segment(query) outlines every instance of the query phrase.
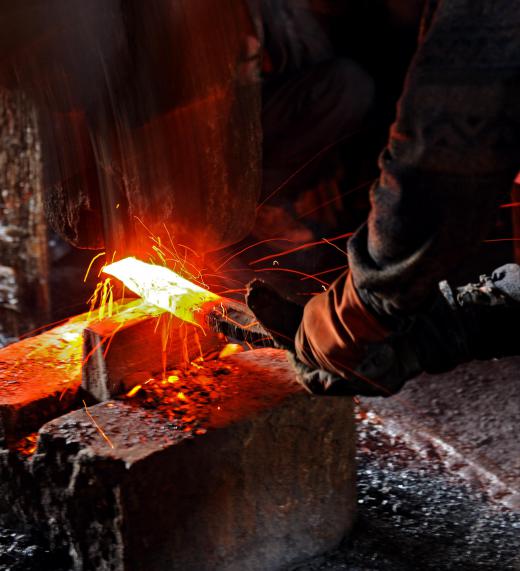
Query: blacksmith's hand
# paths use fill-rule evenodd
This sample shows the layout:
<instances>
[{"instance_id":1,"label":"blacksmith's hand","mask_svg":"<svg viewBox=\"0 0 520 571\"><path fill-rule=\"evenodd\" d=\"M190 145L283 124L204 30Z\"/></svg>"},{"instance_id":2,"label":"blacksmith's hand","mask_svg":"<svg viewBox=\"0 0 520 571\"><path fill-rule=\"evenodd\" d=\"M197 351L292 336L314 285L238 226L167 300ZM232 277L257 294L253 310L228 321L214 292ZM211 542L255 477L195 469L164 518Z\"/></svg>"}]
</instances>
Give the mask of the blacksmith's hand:
<instances>
[{"instance_id":1,"label":"blacksmith's hand","mask_svg":"<svg viewBox=\"0 0 520 571\"><path fill-rule=\"evenodd\" d=\"M283 296L273 287L261 280L255 280L248 284L246 298L246 303L261 324L269 333L272 337L276 346L287 351L289 359L296 371L299 382L309 391L315 394L338 394L343 395L360 393L361 386L352 387L347 391L341 378L334 374L322 369L314 363L304 363L297 357L295 344L296 336L302 322L304 311L304 307Z\"/></svg>"},{"instance_id":2,"label":"blacksmith's hand","mask_svg":"<svg viewBox=\"0 0 520 571\"><path fill-rule=\"evenodd\" d=\"M313 394L326 395L345 395L388 396L398 391L404 383L400 373L394 374L394 355L391 348L378 343L387 337L388 332L362 302L355 289L350 274L346 272L327 291L316 296L304 307L287 299L272 287L264 282L256 280L249 284L246 299L247 304L262 325L272 336L277 346L287 350L302 385ZM390 367L390 374L380 374Z\"/></svg>"}]
</instances>

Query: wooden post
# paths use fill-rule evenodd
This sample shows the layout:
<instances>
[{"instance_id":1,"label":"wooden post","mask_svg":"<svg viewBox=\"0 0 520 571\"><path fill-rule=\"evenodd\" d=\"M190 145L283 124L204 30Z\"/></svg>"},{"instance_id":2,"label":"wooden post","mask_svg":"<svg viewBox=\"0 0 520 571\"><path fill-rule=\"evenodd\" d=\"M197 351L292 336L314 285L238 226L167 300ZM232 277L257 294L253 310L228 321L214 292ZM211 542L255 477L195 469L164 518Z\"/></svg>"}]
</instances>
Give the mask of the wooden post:
<instances>
[{"instance_id":1,"label":"wooden post","mask_svg":"<svg viewBox=\"0 0 520 571\"><path fill-rule=\"evenodd\" d=\"M35 327L48 318L49 306L47 236L46 224L43 209L43 193L41 159L36 117L33 106L23 95L0 90L0 345L3 338L16 337L22 332Z\"/></svg>"}]
</instances>

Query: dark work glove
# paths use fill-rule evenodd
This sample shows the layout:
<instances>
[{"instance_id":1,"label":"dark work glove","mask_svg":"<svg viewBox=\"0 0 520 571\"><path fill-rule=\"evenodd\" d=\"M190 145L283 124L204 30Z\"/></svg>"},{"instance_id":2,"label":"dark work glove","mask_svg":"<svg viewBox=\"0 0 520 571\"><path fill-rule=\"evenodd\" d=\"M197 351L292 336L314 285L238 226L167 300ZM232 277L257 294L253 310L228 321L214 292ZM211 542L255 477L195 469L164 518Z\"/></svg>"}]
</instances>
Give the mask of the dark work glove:
<instances>
[{"instance_id":1,"label":"dark work glove","mask_svg":"<svg viewBox=\"0 0 520 571\"><path fill-rule=\"evenodd\" d=\"M325 370L317 365L312 366L312 361L305 363L297 357L295 346L295 334L300 330L305 308L283 296L276 289L262 281L256 280L247 285L246 303L261 324L272 336L277 347L287 350L289 359L297 374L298 380L311 394L333 396L388 396L397 392L407 379L422 371L421 366L416 360L415 352L407 349L406 342L402 348L398 338L396 347L393 342L372 343L364 346L361 359L351 366L343 366L342 375ZM318 315L326 315L318 306L318 313L315 317L319 319ZM323 337L318 335L317 342ZM321 300L325 299L321 293Z\"/></svg>"},{"instance_id":2,"label":"dark work glove","mask_svg":"<svg viewBox=\"0 0 520 571\"><path fill-rule=\"evenodd\" d=\"M268 284L261 280L254 280L247 285L246 299L246 303L249 308L253 312L260 323L272 336L277 347L294 352L294 342L295 336L303 316L304 307L282 296L278 291Z\"/></svg>"},{"instance_id":3,"label":"dark work glove","mask_svg":"<svg viewBox=\"0 0 520 571\"><path fill-rule=\"evenodd\" d=\"M260 280L254 280L247 285L246 303L261 324L272 336L277 347L288 351L289 359L297 373L298 379L305 388L311 392L322 393L321 386L326 385L331 385L335 379L334 375L322 370L309 367L298 360L295 354L295 335L302 321L304 307L282 296L275 288Z\"/></svg>"},{"instance_id":4,"label":"dark work glove","mask_svg":"<svg viewBox=\"0 0 520 571\"><path fill-rule=\"evenodd\" d=\"M520 321L520 265L509 264L496 269L491 276L481 276L479 282L456 288L443 281L435 303L426 311L403 318L400 325L379 340L357 343L353 338L354 348L360 348L359 359L342 360L337 373L326 372L318 366L312 366L312 361L303 364L295 355L294 332L301 331L302 307L286 299L262 281L250 284L247 303L264 327L270 331L279 346L289 350L300 381L313 394L338 395L388 396L397 393L406 381L424 372L439 373L448 371L460 364L475 359L490 359L520 354L520 337L517 332ZM321 349L326 341L327 327L317 334L315 324L329 311L331 324L335 323L333 311L324 302L328 299L321 293L306 310L316 349ZM342 348L338 348L338 359L342 356ZM344 323L355 323L347 319ZM315 313L307 312L310 307ZM346 307L355 307L355 303Z\"/></svg>"},{"instance_id":5,"label":"dark work glove","mask_svg":"<svg viewBox=\"0 0 520 571\"><path fill-rule=\"evenodd\" d=\"M492 306L520 303L520 266L516 264L507 264L494 270L490 277L482 275L478 283L472 284L457 288L457 302L462 306L470 304Z\"/></svg>"}]
</instances>

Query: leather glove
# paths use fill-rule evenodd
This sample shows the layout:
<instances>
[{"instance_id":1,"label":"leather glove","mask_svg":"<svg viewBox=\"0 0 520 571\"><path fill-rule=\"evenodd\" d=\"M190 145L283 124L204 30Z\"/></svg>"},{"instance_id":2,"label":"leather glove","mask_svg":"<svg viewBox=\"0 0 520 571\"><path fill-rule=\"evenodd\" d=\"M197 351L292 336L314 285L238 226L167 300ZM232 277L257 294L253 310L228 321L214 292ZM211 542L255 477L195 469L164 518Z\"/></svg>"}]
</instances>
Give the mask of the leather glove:
<instances>
[{"instance_id":1,"label":"leather glove","mask_svg":"<svg viewBox=\"0 0 520 571\"><path fill-rule=\"evenodd\" d=\"M288 351L289 358L296 371L299 382L311 393L321 395L387 395L388 391L367 382L362 375L349 375L348 381L336 373L324 370L319 365L308 358L305 363L297 356L295 343L297 334L300 329L304 315L304 307L281 295L275 288L260 280L255 280L247 285L246 303L261 324L272 336L276 346Z\"/></svg>"},{"instance_id":2,"label":"leather glove","mask_svg":"<svg viewBox=\"0 0 520 571\"><path fill-rule=\"evenodd\" d=\"M304 307L283 296L273 287L261 280L255 280L247 285L246 302L248 306L255 315L260 323L272 336L275 346L287 350L289 359L297 374L298 381L309 391L316 394L323 394L322 387L334 384L335 379L333 375L323 370L311 367L301 362L295 355L295 337L303 317Z\"/></svg>"},{"instance_id":3,"label":"leather glove","mask_svg":"<svg viewBox=\"0 0 520 571\"><path fill-rule=\"evenodd\" d=\"M434 303L426 311L400 319L389 332L359 298L349 275L341 276L328 291L313 298L304 308L286 299L268 285L258 281L250 284L247 302L262 324L273 334L278 346L289 350L301 383L313 394L339 395L389 396L398 392L405 382L423 372L440 373L448 371L460 364L475 359L488 359L520 354L520 338L517 333L520 320L520 265L508 264L497 269L489 276L481 276L479 282L454 289L446 282L439 283L439 292Z\"/></svg>"}]
</instances>

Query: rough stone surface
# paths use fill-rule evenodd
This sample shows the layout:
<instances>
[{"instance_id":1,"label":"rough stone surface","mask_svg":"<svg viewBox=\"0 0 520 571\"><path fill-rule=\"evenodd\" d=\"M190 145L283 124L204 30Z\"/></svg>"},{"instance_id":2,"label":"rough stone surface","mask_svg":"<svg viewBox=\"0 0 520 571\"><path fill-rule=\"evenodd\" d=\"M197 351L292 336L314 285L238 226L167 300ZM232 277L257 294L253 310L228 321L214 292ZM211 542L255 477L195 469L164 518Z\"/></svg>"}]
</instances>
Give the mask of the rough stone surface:
<instances>
[{"instance_id":1,"label":"rough stone surface","mask_svg":"<svg viewBox=\"0 0 520 571\"><path fill-rule=\"evenodd\" d=\"M83 315L36 337L28 338L0 349L0 443L19 439L23 435L36 430L46 422L69 410L76 400L81 381L82 345L82 332L86 322Z\"/></svg>"},{"instance_id":2,"label":"rough stone surface","mask_svg":"<svg viewBox=\"0 0 520 571\"><path fill-rule=\"evenodd\" d=\"M520 514L493 503L482 490L475 489L448 468L446 454L431 447L411 448L404 442L403 435L396 435L374 414L360 410L358 414L358 443L356 456L358 471L358 517L353 531L340 547L289 568L293 571L415 571L420 570L443 571L500 571L520 569ZM71 566L62 553L50 549L43 538L20 532L20 528L13 527L9 530L0 530L0 567L5 564L5 571L70 571Z\"/></svg>"},{"instance_id":3,"label":"rough stone surface","mask_svg":"<svg viewBox=\"0 0 520 571\"><path fill-rule=\"evenodd\" d=\"M433 444L409 447L406 432L398 434L376 415L369 412L359 421L357 458L358 468L358 519L352 534L338 549L292 568L291 571L476 571L512 571L520 569L520 512L508 509L492 501L484 489L475 486L451 470L450 453Z\"/></svg>"},{"instance_id":4,"label":"rough stone surface","mask_svg":"<svg viewBox=\"0 0 520 571\"><path fill-rule=\"evenodd\" d=\"M475 362L464 365L449 373L434 376L424 375L409 382L399 394L387 399L364 399L364 403L377 413L385 422L393 425L395 431L407 433L411 439L435 442L450 449L453 457L451 470L465 473L466 479L483 481L489 492L504 503L520 509L520 457L518 453L518 428L520 424L520 382L520 358L509 358L498 361Z\"/></svg>"},{"instance_id":5,"label":"rough stone surface","mask_svg":"<svg viewBox=\"0 0 520 571\"><path fill-rule=\"evenodd\" d=\"M143 383L153 375L167 370L185 366L195 359L210 354L218 354L225 345L225 337L260 346L270 346L272 340L244 304L221 298L218 303L208 303L196 313L198 325L187 322L155 306L142 302L128 303L113 316L94 322L85 329L83 354L86 358L82 378L82 387L100 402L127 391L138 384Z\"/></svg>"},{"instance_id":6,"label":"rough stone surface","mask_svg":"<svg viewBox=\"0 0 520 571\"><path fill-rule=\"evenodd\" d=\"M208 394L202 386L190 393L194 418L172 419L129 400L111 401L66 415L45 425L40 431L38 449L31 463L31 476L41 492L41 528L54 550L68 544L74 569L146 571L181 570L275 570L336 546L352 525L355 505L354 429L351 399L313 398L301 390L283 352L265 349L232 356L227 361L229 370L219 378L219 385Z\"/></svg>"}]
</instances>

